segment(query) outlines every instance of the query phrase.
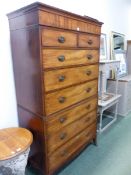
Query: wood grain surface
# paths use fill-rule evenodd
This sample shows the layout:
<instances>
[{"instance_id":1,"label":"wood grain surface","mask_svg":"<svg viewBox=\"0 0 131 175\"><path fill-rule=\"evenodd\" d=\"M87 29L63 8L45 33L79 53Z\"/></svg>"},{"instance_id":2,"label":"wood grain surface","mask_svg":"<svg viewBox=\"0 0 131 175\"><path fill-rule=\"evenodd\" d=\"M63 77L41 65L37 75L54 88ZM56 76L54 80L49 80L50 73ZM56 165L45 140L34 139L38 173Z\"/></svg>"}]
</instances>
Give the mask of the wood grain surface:
<instances>
[{"instance_id":1,"label":"wood grain surface","mask_svg":"<svg viewBox=\"0 0 131 175\"><path fill-rule=\"evenodd\" d=\"M69 50L60 49L62 50L56 49L44 49L42 50L43 60L43 68L57 68L66 66L79 65L85 65L89 64L98 63L99 55L99 51L97 50L91 50L87 49L85 50L81 49L75 50L73 49Z\"/></svg>"},{"instance_id":2,"label":"wood grain surface","mask_svg":"<svg viewBox=\"0 0 131 175\"><path fill-rule=\"evenodd\" d=\"M70 124L55 132L52 132L48 133L48 152L53 152L54 150L62 145L70 139L74 137L76 135L81 131L88 127L89 126L93 123L95 122L96 124L96 112L94 111L92 112L91 112L82 117Z\"/></svg>"},{"instance_id":3,"label":"wood grain surface","mask_svg":"<svg viewBox=\"0 0 131 175\"><path fill-rule=\"evenodd\" d=\"M91 111L96 109L97 105L97 98L95 97L89 100L86 100L85 102L78 105L68 110L60 112L53 116L47 118L47 122L46 123L47 127L47 131L48 133L52 133L56 132L69 124L82 117L87 114Z\"/></svg>"},{"instance_id":4,"label":"wood grain surface","mask_svg":"<svg viewBox=\"0 0 131 175\"><path fill-rule=\"evenodd\" d=\"M90 47L99 48L100 46L100 38L98 36L87 34L79 34L79 36L78 43L79 47L87 47L92 48Z\"/></svg>"},{"instance_id":5,"label":"wood grain surface","mask_svg":"<svg viewBox=\"0 0 131 175\"><path fill-rule=\"evenodd\" d=\"M89 127L84 130L79 134L75 137L69 141L64 145L58 149L53 153L49 156L50 173L51 172L52 172L65 162L71 157L72 157L74 153L75 153L75 154L79 152L81 146L82 147L86 142L86 144L91 141L90 140L91 138L95 138L96 136L96 123L93 124L89 126L91 127Z\"/></svg>"},{"instance_id":6,"label":"wood grain surface","mask_svg":"<svg viewBox=\"0 0 131 175\"><path fill-rule=\"evenodd\" d=\"M92 80L98 77L98 64L94 65L84 66L81 67L69 68L58 70L53 70L45 72L44 73L44 77L45 91L47 92L49 91L58 89L72 85L77 84L91 80Z\"/></svg>"},{"instance_id":7,"label":"wood grain surface","mask_svg":"<svg viewBox=\"0 0 131 175\"><path fill-rule=\"evenodd\" d=\"M83 100L96 94L97 94L98 81L96 80L94 80L83 84L68 88L51 93L45 95L45 109L46 115L48 115L52 113L56 112L67 107Z\"/></svg>"},{"instance_id":8,"label":"wood grain surface","mask_svg":"<svg viewBox=\"0 0 131 175\"><path fill-rule=\"evenodd\" d=\"M30 131L24 128L8 128L4 129L0 129L0 160L5 160L13 157L19 154L24 151L29 147L30 147L31 144L33 140L33 137Z\"/></svg>"},{"instance_id":9,"label":"wood grain surface","mask_svg":"<svg viewBox=\"0 0 131 175\"><path fill-rule=\"evenodd\" d=\"M44 29L42 32L42 45L45 46L53 46L66 47L64 46L71 47L76 47L77 45L77 34L70 32L66 32L62 31L52 30ZM64 37L63 42L58 41L61 40L58 38L63 37L63 39Z\"/></svg>"}]
</instances>

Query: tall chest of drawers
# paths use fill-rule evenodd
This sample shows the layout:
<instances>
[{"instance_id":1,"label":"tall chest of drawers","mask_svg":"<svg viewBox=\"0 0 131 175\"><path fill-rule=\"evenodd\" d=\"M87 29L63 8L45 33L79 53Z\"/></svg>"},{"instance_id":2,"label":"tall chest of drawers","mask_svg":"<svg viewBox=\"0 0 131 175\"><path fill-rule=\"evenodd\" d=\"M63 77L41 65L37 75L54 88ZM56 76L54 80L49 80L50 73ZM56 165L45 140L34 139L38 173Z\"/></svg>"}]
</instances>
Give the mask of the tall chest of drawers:
<instances>
[{"instance_id":1,"label":"tall chest of drawers","mask_svg":"<svg viewBox=\"0 0 131 175\"><path fill-rule=\"evenodd\" d=\"M98 69L100 37L101 27L102 23L94 19L88 17L84 17L40 3L35 3L15 11L8 14L10 29L13 64L16 92L19 121L19 125L27 128L31 130L34 137L34 141L32 145L29 159L31 164L47 175L51 175L64 165L75 157L89 143L96 140L96 121L97 103Z\"/></svg>"}]
</instances>

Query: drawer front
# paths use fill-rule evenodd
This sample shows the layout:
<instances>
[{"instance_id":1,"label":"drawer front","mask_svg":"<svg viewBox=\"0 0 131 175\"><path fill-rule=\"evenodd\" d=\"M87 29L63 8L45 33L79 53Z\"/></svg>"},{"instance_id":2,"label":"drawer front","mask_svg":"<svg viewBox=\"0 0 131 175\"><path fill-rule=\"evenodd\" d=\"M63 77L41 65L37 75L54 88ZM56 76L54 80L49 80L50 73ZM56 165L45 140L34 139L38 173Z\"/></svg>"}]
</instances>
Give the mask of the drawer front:
<instances>
[{"instance_id":1,"label":"drawer front","mask_svg":"<svg viewBox=\"0 0 131 175\"><path fill-rule=\"evenodd\" d=\"M45 68L62 67L66 66L75 65L88 64L97 63L99 60L99 51L97 50L66 50L50 49L44 49L42 50L43 58L43 67Z\"/></svg>"},{"instance_id":2,"label":"drawer front","mask_svg":"<svg viewBox=\"0 0 131 175\"><path fill-rule=\"evenodd\" d=\"M60 130L54 133L48 133L48 152L52 152L57 148L66 142L71 138L77 134L81 131L88 127L91 124L95 122L96 124L96 110L92 112L87 114L83 117L77 120L69 125L68 125Z\"/></svg>"},{"instance_id":3,"label":"drawer front","mask_svg":"<svg viewBox=\"0 0 131 175\"><path fill-rule=\"evenodd\" d=\"M42 45L45 46L56 46L60 47L58 46L63 47L63 46L66 47L64 46L71 47L76 47L77 45L77 34L69 32L59 31L44 29L43 28L42 35Z\"/></svg>"},{"instance_id":4,"label":"drawer front","mask_svg":"<svg viewBox=\"0 0 131 175\"><path fill-rule=\"evenodd\" d=\"M44 73L44 79L45 89L46 93L48 91L54 90L65 87L71 85L83 82L94 79L98 77L98 64L94 65L86 66L72 68L57 70L53 70L45 72Z\"/></svg>"},{"instance_id":5,"label":"drawer front","mask_svg":"<svg viewBox=\"0 0 131 175\"><path fill-rule=\"evenodd\" d=\"M58 168L59 167L65 162L73 155L75 154L73 153L78 153L79 149L84 145L88 143L94 138L96 137L96 125L95 123L93 124L78 135L69 141L61 147L54 152L49 156L49 171L51 172Z\"/></svg>"},{"instance_id":6,"label":"drawer front","mask_svg":"<svg viewBox=\"0 0 131 175\"><path fill-rule=\"evenodd\" d=\"M51 93L45 95L45 109L46 115L48 115L58 111L67 107L83 100L96 94L97 94L98 80L94 80L83 84L68 88Z\"/></svg>"},{"instance_id":7,"label":"drawer front","mask_svg":"<svg viewBox=\"0 0 131 175\"><path fill-rule=\"evenodd\" d=\"M100 39L99 36L84 34L79 34L78 42L78 46L81 47L92 47L99 48L100 43Z\"/></svg>"},{"instance_id":8,"label":"drawer front","mask_svg":"<svg viewBox=\"0 0 131 175\"><path fill-rule=\"evenodd\" d=\"M52 135L55 131L56 132L69 124L78 119L81 118L88 113L93 110L96 110L97 106L97 99L95 96L94 98L87 101L78 106L72 108L72 109L65 111L53 116L47 118L47 131L48 133L52 133Z\"/></svg>"},{"instance_id":9,"label":"drawer front","mask_svg":"<svg viewBox=\"0 0 131 175\"><path fill-rule=\"evenodd\" d=\"M72 18L65 16L55 13L50 13L49 11L47 12L43 10L40 10L39 13L39 23L42 25L55 27L59 28L63 28L65 29L78 31L78 27L80 30L80 31L87 32L91 33L100 34L101 30L101 26L99 25L86 20L85 21L81 21L81 20L77 18L79 17L74 18L74 17Z\"/></svg>"}]
</instances>

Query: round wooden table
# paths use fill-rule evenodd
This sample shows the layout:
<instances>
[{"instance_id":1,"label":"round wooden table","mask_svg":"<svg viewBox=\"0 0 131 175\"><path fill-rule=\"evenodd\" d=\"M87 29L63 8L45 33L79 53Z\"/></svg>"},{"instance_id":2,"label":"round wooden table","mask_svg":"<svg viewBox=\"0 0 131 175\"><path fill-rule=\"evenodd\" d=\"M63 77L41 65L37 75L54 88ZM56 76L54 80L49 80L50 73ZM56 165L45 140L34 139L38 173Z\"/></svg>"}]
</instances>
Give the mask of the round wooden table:
<instances>
[{"instance_id":1,"label":"round wooden table","mask_svg":"<svg viewBox=\"0 0 131 175\"><path fill-rule=\"evenodd\" d=\"M15 174L24 175L25 171L25 167L27 163L28 153L29 155L30 146L33 140L33 138L32 133L28 130L24 128L17 128L16 127L12 128L0 129L0 174L6 175L6 171L11 174Z\"/></svg>"}]
</instances>

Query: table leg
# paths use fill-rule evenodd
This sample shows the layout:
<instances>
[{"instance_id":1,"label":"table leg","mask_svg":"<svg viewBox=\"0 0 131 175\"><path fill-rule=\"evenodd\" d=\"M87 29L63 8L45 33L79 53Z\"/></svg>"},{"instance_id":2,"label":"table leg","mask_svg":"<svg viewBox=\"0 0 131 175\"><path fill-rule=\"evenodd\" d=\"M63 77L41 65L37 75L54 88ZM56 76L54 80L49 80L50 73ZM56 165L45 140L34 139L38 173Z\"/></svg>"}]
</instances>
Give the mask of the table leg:
<instances>
[{"instance_id":1,"label":"table leg","mask_svg":"<svg viewBox=\"0 0 131 175\"><path fill-rule=\"evenodd\" d=\"M103 114L103 110L100 110L100 116L99 127L99 131L101 134L102 126L102 120Z\"/></svg>"},{"instance_id":2,"label":"table leg","mask_svg":"<svg viewBox=\"0 0 131 175\"><path fill-rule=\"evenodd\" d=\"M118 105L118 101L115 106L115 114L114 118L118 119L117 118L117 113Z\"/></svg>"}]
</instances>

